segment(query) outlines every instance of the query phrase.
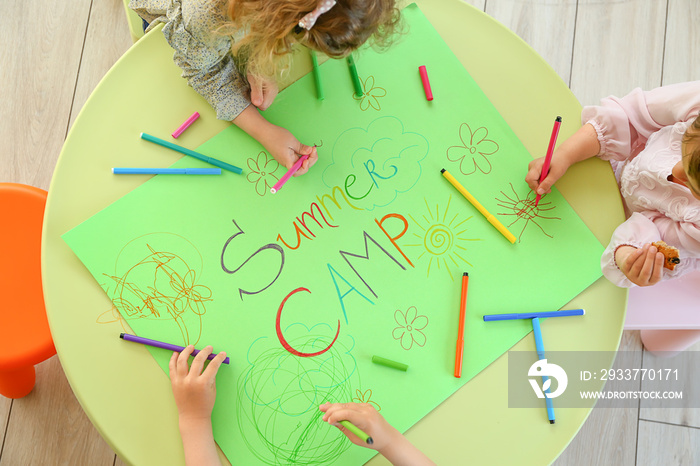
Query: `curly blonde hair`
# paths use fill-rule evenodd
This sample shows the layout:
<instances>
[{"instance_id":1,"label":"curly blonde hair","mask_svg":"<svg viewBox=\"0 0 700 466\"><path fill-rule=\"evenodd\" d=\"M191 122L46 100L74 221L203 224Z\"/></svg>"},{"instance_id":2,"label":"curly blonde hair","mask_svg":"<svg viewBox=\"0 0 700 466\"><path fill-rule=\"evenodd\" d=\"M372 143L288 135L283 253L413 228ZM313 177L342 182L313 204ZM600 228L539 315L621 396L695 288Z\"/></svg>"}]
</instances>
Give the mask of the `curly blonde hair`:
<instances>
[{"instance_id":1,"label":"curly blonde hair","mask_svg":"<svg viewBox=\"0 0 700 466\"><path fill-rule=\"evenodd\" d=\"M334 58L342 58L357 49L371 38L371 44L378 49L386 48L390 43L400 24L400 13L394 0L337 0L337 4L319 17L314 26L309 30L298 28L298 22L303 16L316 8L319 0L228 0L226 7L227 22L222 30L246 30L245 36L233 44L232 53L237 57L240 68L249 74L265 78L278 78L288 67L293 44L298 43Z\"/></svg>"},{"instance_id":2,"label":"curly blonde hair","mask_svg":"<svg viewBox=\"0 0 700 466\"><path fill-rule=\"evenodd\" d=\"M690 153L682 155L685 157L689 157L687 176L695 180L700 185L700 114L687 129L682 138L682 142L686 144L695 141L695 147Z\"/></svg>"}]
</instances>

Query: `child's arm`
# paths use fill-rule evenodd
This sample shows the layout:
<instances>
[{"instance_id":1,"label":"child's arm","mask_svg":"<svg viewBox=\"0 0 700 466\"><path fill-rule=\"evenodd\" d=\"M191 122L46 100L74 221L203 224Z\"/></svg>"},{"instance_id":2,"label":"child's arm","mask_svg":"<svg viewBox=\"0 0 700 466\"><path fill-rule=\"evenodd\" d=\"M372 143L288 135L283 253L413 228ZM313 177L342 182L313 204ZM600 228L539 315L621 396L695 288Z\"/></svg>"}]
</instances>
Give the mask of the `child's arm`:
<instances>
[{"instance_id":1,"label":"child's arm","mask_svg":"<svg viewBox=\"0 0 700 466\"><path fill-rule=\"evenodd\" d=\"M319 158L315 147L302 144L294 137L290 131L269 122L261 115L255 106L250 105L233 120L235 124L252 137L262 144L280 165L290 169L301 155L311 155L294 175L298 176L304 174Z\"/></svg>"},{"instance_id":2,"label":"child's arm","mask_svg":"<svg viewBox=\"0 0 700 466\"><path fill-rule=\"evenodd\" d=\"M188 371L188 359L194 349L193 345L189 345L180 353L173 353L169 365L169 370L173 392L179 415L179 429L181 434L185 456L185 461L188 466L207 465L221 465L214 440L211 421L211 417L216 395L215 376L222 362L227 355L223 352L219 353L203 371L204 364L208 355L212 353L212 347L208 346L195 356Z\"/></svg>"},{"instance_id":3,"label":"child's arm","mask_svg":"<svg viewBox=\"0 0 700 466\"><path fill-rule=\"evenodd\" d=\"M542 195L551 192L551 188L557 180L563 176L569 167L577 162L582 161L595 156L600 152L600 146L595 129L591 124L585 124L557 148L553 154L548 174L541 184L539 182L544 161L544 157L533 160L528 166L529 170L525 179L531 189Z\"/></svg>"},{"instance_id":4,"label":"child's arm","mask_svg":"<svg viewBox=\"0 0 700 466\"><path fill-rule=\"evenodd\" d=\"M318 408L324 413L323 420L337 427L355 444L376 450L380 453L395 466L434 466L433 462L412 444L380 415L372 405L361 403L326 403ZM338 423L343 420L349 421L370 436L374 442L370 445L363 441Z\"/></svg>"},{"instance_id":5,"label":"child's arm","mask_svg":"<svg viewBox=\"0 0 700 466\"><path fill-rule=\"evenodd\" d=\"M649 286L663 280L680 276L688 266L685 259L672 271L663 269L663 255L651 247L651 243L663 239L676 244L680 244L663 233L666 231L658 226L667 223L665 218L658 213L649 212L645 213L634 212L627 220L616 228L607 247L601 257L601 269L606 278L618 287Z\"/></svg>"}]
</instances>

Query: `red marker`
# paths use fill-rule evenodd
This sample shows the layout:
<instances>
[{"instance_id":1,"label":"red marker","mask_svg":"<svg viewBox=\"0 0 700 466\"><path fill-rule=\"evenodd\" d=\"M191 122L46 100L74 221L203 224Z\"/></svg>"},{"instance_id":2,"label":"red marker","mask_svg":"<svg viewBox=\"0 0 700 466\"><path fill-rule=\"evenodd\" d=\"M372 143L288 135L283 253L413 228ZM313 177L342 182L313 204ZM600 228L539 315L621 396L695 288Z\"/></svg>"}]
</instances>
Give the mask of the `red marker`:
<instances>
[{"instance_id":1,"label":"red marker","mask_svg":"<svg viewBox=\"0 0 700 466\"><path fill-rule=\"evenodd\" d=\"M432 101L433 100L433 96L432 92L428 78L427 71L425 66L420 66L419 69L420 74L423 85L425 91L426 97L428 101Z\"/></svg>"},{"instance_id":2,"label":"red marker","mask_svg":"<svg viewBox=\"0 0 700 466\"><path fill-rule=\"evenodd\" d=\"M549 168L550 164L557 138L559 130L562 120L561 116L557 116L554 125L544 163L542 169L541 176L539 181L540 185L544 180L549 172ZM536 207L541 198L541 194L537 194L535 202Z\"/></svg>"},{"instance_id":3,"label":"red marker","mask_svg":"<svg viewBox=\"0 0 700 466\"><path fill-rule=\"evenodd\" d=\"M460 309L459 323L456 350L455 367L454 376L457 378L461 378L463 351L463 345L464 327L468 282L468 272L463 273L462 285Z\"/></svg>"}]
</instances>

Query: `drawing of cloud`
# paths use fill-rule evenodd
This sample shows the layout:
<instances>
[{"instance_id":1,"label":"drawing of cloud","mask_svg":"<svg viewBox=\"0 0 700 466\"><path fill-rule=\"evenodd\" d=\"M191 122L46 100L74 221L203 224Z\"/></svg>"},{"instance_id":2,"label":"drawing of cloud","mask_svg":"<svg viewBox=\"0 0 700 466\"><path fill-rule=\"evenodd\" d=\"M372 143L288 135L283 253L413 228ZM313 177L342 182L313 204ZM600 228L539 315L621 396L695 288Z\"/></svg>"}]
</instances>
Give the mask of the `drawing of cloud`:
<instances>
[{"instance_id":1,"label":"drawing of cloud","mask_svg":"<svg viewBox=\"0 0 700 466\"><path fill-rule=\"evenodd\" d=\"M406 131L402 122L394 117L382 117L375 120L366 128L351 128L342 133L334 143L332 151L332 161L323 174L323 181L330 188L337 186L343 189L353 204L368 210L388 205L395 200L399 193L407 192L417 183L422 171L420 163L428 154L429 144L426 138L418 133Z\"/></svg>"}]
</instances>

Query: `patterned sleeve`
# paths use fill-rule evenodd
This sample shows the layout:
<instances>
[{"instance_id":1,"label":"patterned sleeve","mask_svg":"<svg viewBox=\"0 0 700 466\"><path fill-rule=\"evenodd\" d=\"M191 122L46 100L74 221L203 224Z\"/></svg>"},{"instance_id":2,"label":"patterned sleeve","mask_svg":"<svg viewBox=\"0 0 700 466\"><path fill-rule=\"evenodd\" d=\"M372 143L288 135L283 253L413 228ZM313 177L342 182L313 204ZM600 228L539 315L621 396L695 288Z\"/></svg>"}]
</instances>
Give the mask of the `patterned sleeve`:
<instances>
[{"instance_id":1,"label":"patterned sleeve","mask_svg":"<svg viewBox=\"0 0 700 466\"><path fill-rule=\"evenodd\" d=\"M596 129L601 149L598 156L606 161L612 159L622 161L634 156L642 149L651 135L666 126L695 118L700 110L700 80L661 87L646 92L638 88L621 98L610 96L602 99L600 105L584 107L582 114L582 124L589 123Z\"/></svg>"},{"instance_id":2,"label":"patterned sleeve","mask_svg":"<svg viewBox=\"0 0 700 466\"><path fill-rule=\"evenodd\" d=\"M223 18L216 8L216 3L170 0L131 0L129 6L143 18L150 23L148 31L160 23L164 23L163 34L174 51L173 60L182 69L182 77L187 79L189 85L215 109L218 119L230 121L237 117L250 103L248 83L239 72L231 52L232 38L215 32Z\"/></svg>"}]
</instances>

